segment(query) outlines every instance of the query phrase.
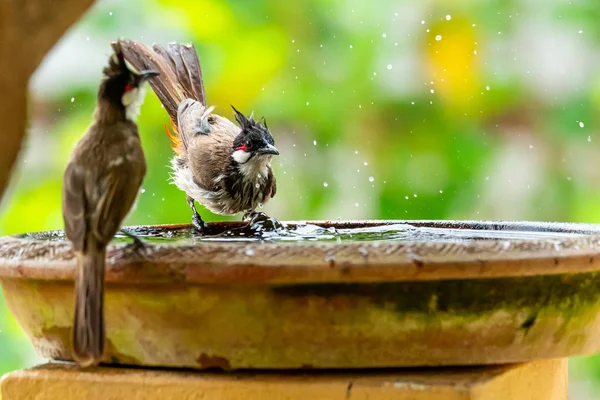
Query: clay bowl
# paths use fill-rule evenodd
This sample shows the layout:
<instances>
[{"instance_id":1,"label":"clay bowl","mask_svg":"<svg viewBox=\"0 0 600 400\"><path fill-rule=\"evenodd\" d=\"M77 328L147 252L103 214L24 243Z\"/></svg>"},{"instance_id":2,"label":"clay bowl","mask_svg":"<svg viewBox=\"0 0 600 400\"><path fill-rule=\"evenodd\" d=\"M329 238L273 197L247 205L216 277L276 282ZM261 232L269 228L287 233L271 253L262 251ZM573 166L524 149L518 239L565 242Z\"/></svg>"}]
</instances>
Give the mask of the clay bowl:
<instances>
[{"instance_id":1,"label":"clay bowl","mask_svg":"<svg viewBox=\"0 0 600 400\"><path fill-rule=\"evenodd\" d=\"M115 243L109 248L105 307L107 332L106 364L204 368L355 368L493 364L593 354L600 349L600 257L600 226L581 224L426 221L311 222L325 228L370 228L403 222L430 233L425 239L369 240L365 241L235 242L177 240L178 235L189 231L189 226L175 225L133 228L138 233L176 238L150 241L141 256L124 243ZM57 360L72 360L70 344L73 303L74 260L69 244L60 238L58 231L0 238L0 280L8 306L40 355ZM240 223L212 223L211 235L240 227Z\"/></svg>"}]
</instances>

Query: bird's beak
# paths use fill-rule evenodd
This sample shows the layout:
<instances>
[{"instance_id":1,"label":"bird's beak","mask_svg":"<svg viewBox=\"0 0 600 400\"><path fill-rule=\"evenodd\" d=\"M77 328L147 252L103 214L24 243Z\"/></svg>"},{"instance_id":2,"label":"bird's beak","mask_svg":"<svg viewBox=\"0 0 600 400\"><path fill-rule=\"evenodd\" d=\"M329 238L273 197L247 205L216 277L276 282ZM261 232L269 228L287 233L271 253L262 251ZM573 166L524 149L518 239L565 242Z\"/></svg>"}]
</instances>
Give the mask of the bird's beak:
<instances>
[{"instance_id":1,"label":"bird's beak","mask_svg":"<svg viewBox=\"0 0 600 400\"><path fill-rule=\"evenodd\" d=\"M139 71L138 78L140 86L142 84L150 78L160 75L161 74L157 71L151 70L144 70L140 72Z\"/></svg>"},{"instance_id":2,"label":"bird's beak","mask_svg":"<svg viewBox=\"0 0 600 400\"><path fill-rule=\"evenodd\" d=\"M279 151L273 145L267 144L267 146L260 149L255 152L259 155L279 155Z\"/></svg>"}]
</instances>

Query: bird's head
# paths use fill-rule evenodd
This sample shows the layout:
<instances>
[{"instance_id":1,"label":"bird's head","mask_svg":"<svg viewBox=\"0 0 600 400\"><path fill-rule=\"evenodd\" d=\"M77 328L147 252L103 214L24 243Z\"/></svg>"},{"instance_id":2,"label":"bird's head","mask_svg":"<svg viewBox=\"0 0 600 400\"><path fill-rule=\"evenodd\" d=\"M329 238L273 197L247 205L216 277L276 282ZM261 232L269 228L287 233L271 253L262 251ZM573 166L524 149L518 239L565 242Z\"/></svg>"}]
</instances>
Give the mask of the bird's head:
<instances>
[{"instance_id":1,"label":"bird's head","mask_svg":"<svg viewBox=\"0 0 600 400\"><path fill-rule=\"evenodd\" d=\"M253 119L253 113L248 119L232 106L235 114L235 118L242 129L234 141L232 151L232 159L239 164L255 163L262 164L267 164L274 155L279 155L278 149L274 147L274 139L267 126L265 118L262 123Z\"/></svg>"},{"instance_id":2,"label":"bird's head","mask_svg":"<svg viewBox=\"0 0 600 400\"><path fill-rule=\"evenodd\" d=\"M136 72L132 71L127 65L119 42L111 42L113 53L110 58L108 66L103 69L104 79L100 87L98 95L100 101L108 101L112 106L124 109L126 118L132 120L138 115L140 106L143 102L145 93L145 83L149 78L159 75L157 71L147 70Z\"/></svg>"}]
</instances>

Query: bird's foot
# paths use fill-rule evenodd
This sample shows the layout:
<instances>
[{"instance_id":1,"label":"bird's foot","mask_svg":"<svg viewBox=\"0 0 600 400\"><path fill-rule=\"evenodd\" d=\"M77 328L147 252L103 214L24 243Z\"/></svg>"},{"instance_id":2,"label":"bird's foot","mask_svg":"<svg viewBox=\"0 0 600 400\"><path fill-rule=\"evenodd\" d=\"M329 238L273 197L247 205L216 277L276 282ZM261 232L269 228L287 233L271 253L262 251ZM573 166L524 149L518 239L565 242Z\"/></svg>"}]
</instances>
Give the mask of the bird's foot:
<instances>
[{"instance_id":1,"label":"bird's foot","mask_svg":"<svg viewBox=\"0 0 600 400\"><path fill-rule=\"evenodd\" d=\"M192 223L196 231L196 232L201 234L206 231L207 225L202 219L200 215L198 213L194 213L192 219Z\"/></svg>"},{"instance_id":2,"label":"bird's foot","mask_svg":"<svg viewBox=\"0 0 600 400\"><path fill-rule=\"evenodd\" d=\"M207 227L206 223L203 221L200 215L197 211L195 207L195 201L192 197L188 196L187 197L186 199L189 206L193 213L192 219L192 223L195 229L196 233L197 233L201 234L205 232Z\"/></svg>"},{"instance_id":3,"label":"bird's foot","mask_svg":"<svg viewBox=\"0 0 600 400\"><path fill-rule=\"evenodd\" d=\"M255 211L248 211L250 212L246 212L242 217L242 222L250 222L258 213Z\"/></svg>"},{"instance_id":4,"label":"bird's foot","mask_svg":"<svg viewBox=\"0 0 600 400\"><path fill-rule=\"evenodd\" d=\"M144 255L144 250L146 246L144 242L141 238L136 235L129 232L122 228L119 232L128 237L132 239L132 243L127 246L127 247L131 249L134 253L143 258L146 258L145 253Z\"/></svg>"},{"instance_id":5,"label":"bird's foot","mask_svg":"<svg viewBox=\"0 0 600 400\"><path fill-rule=\"evenodd\" d=\"M270 217L264 212L259 212L254 211L248 212L243 216L243 222L247 221L251 230L258 233L263 232L273 232L285 229L285 226L281 222L274 218Z\"/></svg>"}]
</instances>

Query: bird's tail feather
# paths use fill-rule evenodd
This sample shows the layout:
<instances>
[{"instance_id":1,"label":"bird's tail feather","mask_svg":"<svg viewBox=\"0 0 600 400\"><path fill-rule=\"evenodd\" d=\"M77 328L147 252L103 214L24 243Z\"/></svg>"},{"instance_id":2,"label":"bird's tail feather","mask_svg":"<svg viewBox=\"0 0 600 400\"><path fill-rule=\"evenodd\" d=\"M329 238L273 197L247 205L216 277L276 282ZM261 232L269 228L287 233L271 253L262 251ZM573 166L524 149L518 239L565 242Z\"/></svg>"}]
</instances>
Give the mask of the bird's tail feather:
<instances>
[{"instance_id":1,"label":"bird's tail feather","mask_svg":"<svg viewBox=\"0 0 600 400\"><path fill-rule=\"evenodd\" d=\"M73 332L73 346L75 359L79 365L84 367L98 364L103 357L105 337L104 314L104 283L105 261L105 249L77 254L78 263L75 293L75 308Z\"/></svg>"},{"instance_id":2,"label":"bird's tail feather","mask_svg":"<svg viewBox=\"0 0 600 400\"><path fill-rule=\"evenodd\" d=\"M173 142L175 150L181 147L181 138L178 132L177 110L181 102L188 98L199 101L202 105L206 106L206 100L201 68L196 50L193 45L184 45L176 43L170 43L166 49L156 44L151 48L139 42L121 39L120 44L126 59L139 71L145 69L152 69L157 71L161 74L150 79L149 84L165 108L171 119L171 124L174 134L167 133Z\"/></svg>"}]
</instances>

